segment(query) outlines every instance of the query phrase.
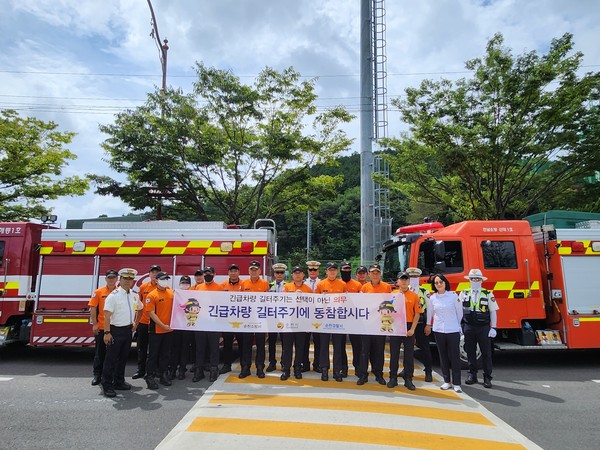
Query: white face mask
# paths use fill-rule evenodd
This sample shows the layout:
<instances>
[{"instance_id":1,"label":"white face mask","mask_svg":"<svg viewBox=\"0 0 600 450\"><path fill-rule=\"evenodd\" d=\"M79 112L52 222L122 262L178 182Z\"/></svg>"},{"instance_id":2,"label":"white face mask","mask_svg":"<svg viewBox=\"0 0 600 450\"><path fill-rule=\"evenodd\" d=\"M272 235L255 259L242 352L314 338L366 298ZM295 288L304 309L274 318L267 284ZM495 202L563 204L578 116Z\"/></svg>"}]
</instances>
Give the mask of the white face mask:
<instances>
[{"instance_id":1,"label":"white face mask","mask_svg":"<svg viewBox=\"0 0 600 450\"><path fill-rule=\"evenodd\" d=\"M163 287L163 288L168 286L168 280L158 280L158 285L162 287Z\"/></svg>"},{"instance_id":2,"label":"white face mask","mask_svg":"<svg viewBox=\"0 0 600 450\"><path fill-rule=\"evenodd\" d=\"M476 282L474 281L470 281L470 285L472 290L481 290L481 288L482 282L480 281Z\"/></svg>"},{"instance_id":3,"label":"white face mask","mask_svg":"<svg viewBox=\"0 0 600 450\"><path fill-rule=\"evenodd\" d=\"M180 289L187 290L191 287L190 284L180 284L179 287Z\"/></svg>"},{"instance_id":4,"label":"white face mask","mask_svg":"<svg viewBox=\"0 0 600 450\"><path fill-rule=\"evenodd\" d=\"M414 290L418 290L419 288L419 284L420 278L418 277L410 277L410 285Z\"/></svg>"}]
</instances>

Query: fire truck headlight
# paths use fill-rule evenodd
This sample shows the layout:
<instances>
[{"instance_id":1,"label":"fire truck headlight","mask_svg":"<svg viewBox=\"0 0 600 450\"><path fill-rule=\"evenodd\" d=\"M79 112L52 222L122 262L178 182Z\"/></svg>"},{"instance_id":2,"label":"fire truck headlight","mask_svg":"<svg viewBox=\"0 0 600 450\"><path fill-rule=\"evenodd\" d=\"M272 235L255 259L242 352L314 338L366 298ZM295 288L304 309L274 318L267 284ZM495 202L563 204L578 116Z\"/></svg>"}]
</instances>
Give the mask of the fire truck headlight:
<instances>
[{"instance_id":1,"label":"fire truck headlight","mask_svg":"<svg viewBox=\"0 0 600 450\"><path fill-rule=\"evenodd\" d=\"M85 251L86 247L86 246L85 242L74 242L73 247L73 251L76 252L81 252Z\"/></svg>"}]
</instances>

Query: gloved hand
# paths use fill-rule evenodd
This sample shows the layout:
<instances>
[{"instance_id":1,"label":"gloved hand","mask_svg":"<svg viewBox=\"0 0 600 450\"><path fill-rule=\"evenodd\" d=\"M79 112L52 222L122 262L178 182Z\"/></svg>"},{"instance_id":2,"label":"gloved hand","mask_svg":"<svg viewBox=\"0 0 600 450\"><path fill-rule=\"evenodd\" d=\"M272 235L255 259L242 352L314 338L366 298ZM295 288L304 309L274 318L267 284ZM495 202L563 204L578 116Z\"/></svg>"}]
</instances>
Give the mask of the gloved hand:
<instances>
[{"instance_id":1,"label":"gloved hand","mask_svg":"<svg viewBox=\"0 0 600 450\"><path fill-rule=\"evenodd\" d=\"M495 338L497 336L497 332L494 328L490 328L490 330L488 334L488 337L491 338Z\"/></svg>"}]
</instances>

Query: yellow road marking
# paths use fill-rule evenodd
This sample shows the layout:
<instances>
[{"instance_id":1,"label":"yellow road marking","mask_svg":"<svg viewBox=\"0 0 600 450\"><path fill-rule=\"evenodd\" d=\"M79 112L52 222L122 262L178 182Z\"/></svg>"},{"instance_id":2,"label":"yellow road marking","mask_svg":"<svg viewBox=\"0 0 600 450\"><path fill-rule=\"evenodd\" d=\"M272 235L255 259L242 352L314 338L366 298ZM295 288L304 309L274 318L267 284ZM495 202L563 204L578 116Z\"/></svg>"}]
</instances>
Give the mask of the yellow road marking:
<instances>
[{"instance_id":1,"label":"yellow road marking","mask_svg":"<svg viewBox=\"0 0 600 450\"><path fill-rule=\"evenodd\" d=\"M420 432L395 430L381 428L326 424L277 421L242 419L197 417L186 430L192 432L220 433L304 439L313 439L327 441L350 442L390 446L395 448L399 446L424 449L443 449L441 448L468 450L479 450L483 448L487 450L525 448L520 444L459 437Z\"/></svg>"},{"instance_id":2,"label":"yellow road marking","mask_svg":"<svg viewBox=\"0 0 600 450\"><path fill-rule=\"evenodd\" d=\"M493 426L492 422L480 413L455 411L439 408L410 405L403 405L392 403L384 403L372 401L348 400L340 400L328 398L321 398L290 396L279 396L255 394L237 394L217 393L211 399L209 403L220 404L255 406L308 408L327 410L357 411L358 412L400 415L430 419L445 420L475 424Z\"/></svg>"}]
</instances>

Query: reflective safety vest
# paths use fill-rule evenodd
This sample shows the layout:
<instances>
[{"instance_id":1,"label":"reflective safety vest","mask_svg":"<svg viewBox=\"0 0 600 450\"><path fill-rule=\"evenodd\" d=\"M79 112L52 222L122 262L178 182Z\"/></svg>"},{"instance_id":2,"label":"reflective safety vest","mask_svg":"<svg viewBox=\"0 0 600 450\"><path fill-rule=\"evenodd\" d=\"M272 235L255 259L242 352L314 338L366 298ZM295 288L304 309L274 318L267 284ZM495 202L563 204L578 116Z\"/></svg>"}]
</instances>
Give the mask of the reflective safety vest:
<instances>
[{"instance_id":1,"label":"reflective safety vest","mask_svg":"<svg viewBox=\"0 0 600 450\"><path fill-rule=\"evenodd\" d=\"M463 300L462 304L464 313L463 318L466 323L477 326L486 325L490 323L490 319L489 304L491 296L491 291L484 289L479 290L479 294L476 299L469 288L463 291Z\"/></svg>"},{"instance_id":2,"label":"reflective safety vest","mask_svg":"<svg viewBox=\"0 0 600 450\"><path fill-rule=\"evenodd\" d=\"M425 288L420 286L416 292L411 285L409 289L417 294L419 298L419 304L423 312L420 316L419 323L425 323L427 318L426 309L427 311L427 302L429 291Z\"/></svg>"}]
</instances>

